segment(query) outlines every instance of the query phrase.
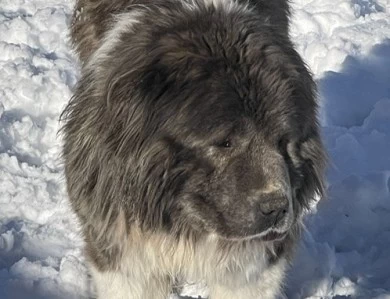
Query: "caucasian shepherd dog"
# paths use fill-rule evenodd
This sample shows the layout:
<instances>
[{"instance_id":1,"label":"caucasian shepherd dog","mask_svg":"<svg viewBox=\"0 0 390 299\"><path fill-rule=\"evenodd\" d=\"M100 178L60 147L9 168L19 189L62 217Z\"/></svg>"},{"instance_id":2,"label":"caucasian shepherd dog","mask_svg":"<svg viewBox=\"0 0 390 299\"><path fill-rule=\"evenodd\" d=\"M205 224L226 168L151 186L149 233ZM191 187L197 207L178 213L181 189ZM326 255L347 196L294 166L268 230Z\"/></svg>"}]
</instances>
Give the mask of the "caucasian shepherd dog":
<instances>
[{"instance_id":1,"label":"caucasian shepherd dog","mask_svg":"<svg viewBox=\"0 0 390 299\"><path fill-rule=\"evenodd\" d=\"M71 30L72 41L82 63L81 77L73 97L63 114L64 154L68 192L72 206L80 221L86 245L86 252L98 298L166 299L175 287L187 281L206 281L212 299L247 299L274 298L280 295L285 271L300 233L302 213L316 196L323 193L324 151L319 132L315 86L311 76L288 38L288 0L77 0Z\"/></svg>"}]
</instances>

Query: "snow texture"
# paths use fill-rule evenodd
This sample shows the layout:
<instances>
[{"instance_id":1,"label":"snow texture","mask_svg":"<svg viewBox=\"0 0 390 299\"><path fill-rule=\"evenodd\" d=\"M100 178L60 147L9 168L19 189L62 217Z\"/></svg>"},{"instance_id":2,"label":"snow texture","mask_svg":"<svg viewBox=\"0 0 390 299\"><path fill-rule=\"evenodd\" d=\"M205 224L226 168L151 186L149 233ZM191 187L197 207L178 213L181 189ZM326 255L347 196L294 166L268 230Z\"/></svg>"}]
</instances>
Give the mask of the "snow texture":
<instances>
[{"instance_id":1,"label":"snow texture","mask_svg":"<svg viewBox=\"0 0 390 299\"><path fill-rule=\"evenodd\" d=\"M319 84L323 133L331 161L328 173L328 198L321 201L307 218L307 230L301 243L296 260L288 276L286 298L390 298L390 34L390 0L293 0L291 36L298 49L313 72ZM82 252L82 241L75 216L71 213L66 195L63 168L60 157L61 139L57 136L59 115L71 95L71 90L78 77L78 64L68 45L68 26L74 0L0 0L0 249L0 298L87 298L90 293L90 285ZM207 292L200 286L189 286L183 295L196 297Z\"/></svg>"}]
</instances>

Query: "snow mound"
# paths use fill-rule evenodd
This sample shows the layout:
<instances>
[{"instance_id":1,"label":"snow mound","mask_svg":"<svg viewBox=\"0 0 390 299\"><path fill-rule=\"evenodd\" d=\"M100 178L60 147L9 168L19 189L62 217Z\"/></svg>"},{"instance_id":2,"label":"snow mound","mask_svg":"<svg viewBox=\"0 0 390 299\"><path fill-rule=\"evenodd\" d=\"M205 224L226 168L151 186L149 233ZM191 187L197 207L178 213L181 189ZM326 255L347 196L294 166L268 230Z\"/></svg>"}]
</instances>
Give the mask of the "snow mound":
<instances>
[{"instance_id":1,"label":"snow mound","mask_svg":"<svg viewBox=\"0 0 390 299\"><path fill-rule=\"evenodd\" d=\"M71 213L67 201L61 162L59 158L61 143L57 137L59 114L72 94L70 88L76 82L77 74L75 61L67 45L67 27L73 1L62 1L2 0L0 10L0 67L2 71L0 75L0 298L70 298L88 294L86 269L82 255L81 239L77 232L76 219Z\"/></svg>"},{"instance_id":2,"label":"snow mound","mask_svg":"<svg viewBox=\"0 0 390 299\"><path fill-rule=\"evenodd\" d=\"M373 45L379 44L385 39L390 38L390 20L389 16L390 8L390 2L385 0L381 1L367 0L354 0L350 1L342 0L292 0L293 14L291 30L291 36L296 45L298 50L310 66L314 74L318 77L322 76L325 71L339 71L343 62L348 55L367 55Z\"/></svg>"}]
</instances>

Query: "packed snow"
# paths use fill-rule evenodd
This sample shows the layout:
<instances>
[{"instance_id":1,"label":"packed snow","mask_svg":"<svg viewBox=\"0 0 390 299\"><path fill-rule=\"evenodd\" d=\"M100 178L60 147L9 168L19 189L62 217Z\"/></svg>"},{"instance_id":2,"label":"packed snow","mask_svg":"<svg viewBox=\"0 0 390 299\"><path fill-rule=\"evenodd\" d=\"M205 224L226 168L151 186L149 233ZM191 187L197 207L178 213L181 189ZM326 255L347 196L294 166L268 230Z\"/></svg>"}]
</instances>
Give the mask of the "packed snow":
<instances>
[{"instance_id":1,"label":"packed snow","mask_svg":"<svg viewBox=\"0 0 390 299\"><path fill-rule=\"evenodd\" d=\"M306 219L307 229L288 277L286 298L390 298L390 0L293 0L291 36L297 48L313 72L318 83L323 133L331 161L328 173L328 197L319 202ZM0 0L0 249L0 298L88 298L91 286L82 252L82 241L75 216L71 212L66 195L64 175L60 157L61 139L57 134L59 127L59 115L71 96L73 87L78 77L78 65L76 57L70 50L67 35L74 0ZM182 296L196 296L208 293L200 286L189 286Z\"/></svg>"}]
</instances>

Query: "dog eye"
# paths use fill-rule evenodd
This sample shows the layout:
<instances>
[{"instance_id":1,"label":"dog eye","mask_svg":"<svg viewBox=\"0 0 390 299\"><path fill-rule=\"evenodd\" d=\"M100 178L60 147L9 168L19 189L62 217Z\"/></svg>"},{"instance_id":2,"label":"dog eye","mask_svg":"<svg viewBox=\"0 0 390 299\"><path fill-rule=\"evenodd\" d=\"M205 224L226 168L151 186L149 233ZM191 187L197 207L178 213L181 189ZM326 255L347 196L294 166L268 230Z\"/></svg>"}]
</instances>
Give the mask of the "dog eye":
<instances>
[{"instance_id":1,"label":"dog eye","mask_svg":"<svg viewBox=\"0 0 390 299\"><path fill-rule=\"evenodd\" d=\"M217 145L219 146L217 147L226 148L231 148L232 146L232 144L230 140L225 140Z\"/></svg>"},{"instance_id":2,"label":"dog eye","mask_svg":"<svg viewBox=\"0 0 390 299\"><path fill-rule=\"evenodd\" d=\"M280 152L283 156L286 156L288 153L287 148L289 141L290 140L286 137L284 137L280 139L278 143L278 148Z\"/></svg>"}]
</instances>

